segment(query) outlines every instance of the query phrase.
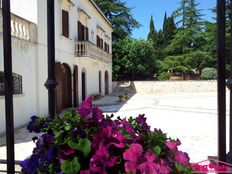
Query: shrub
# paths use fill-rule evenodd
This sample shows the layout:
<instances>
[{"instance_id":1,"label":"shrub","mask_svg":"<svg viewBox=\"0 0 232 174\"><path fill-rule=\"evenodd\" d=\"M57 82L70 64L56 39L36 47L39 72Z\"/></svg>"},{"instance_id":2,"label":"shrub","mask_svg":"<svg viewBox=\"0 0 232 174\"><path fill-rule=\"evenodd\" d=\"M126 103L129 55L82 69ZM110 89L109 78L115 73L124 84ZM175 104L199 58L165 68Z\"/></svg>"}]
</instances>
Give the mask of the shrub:
<instances>
[{"instance_id":1,"label":"shrub","mask_svg":"<svg viewBox=\"0 0 232 174\"><path fill-rule=\"evenodd\" d=\"M169 80L169 78L171 74L168 72L162 72L158 77L157 79L160 80Z\"/></svg>"},{"instance_id":2,"label":"shrub","mask_svg":"<svg viewBox=\"0 0 232 174\"><path fill-rule=\"evenodd\" d=\"M53 120L33 116L28 126L28 131L38 133L43 132L36 141L36 145L31 156L22 162L22 173L27 174L45 173L49 174L131 174L144 173L149 174L160 173L164 174L173 173L178 173L191 174L192 168L189 159L188 154L179 150L180 141L169 138L162 131L157 129L151 130L149 125L146 123L146 119L144 115L140 115L134 118L123 119L119 117L113 120L113 115L109 116L104 116L99 108L93 108L91 98L87 98L76 111L67 112Z\"/></svg>"},{"instance_id":3,"label":"shrub","mask_svg":"<svg viewBox=\"0 0 232 174\"><path fill-rule=\"evenodd\" d=\"M201 75L202 78L208 80L217 79L217 70L215 68L211 68L207 67L203 69Z\"/></svg>"}]
</instances>

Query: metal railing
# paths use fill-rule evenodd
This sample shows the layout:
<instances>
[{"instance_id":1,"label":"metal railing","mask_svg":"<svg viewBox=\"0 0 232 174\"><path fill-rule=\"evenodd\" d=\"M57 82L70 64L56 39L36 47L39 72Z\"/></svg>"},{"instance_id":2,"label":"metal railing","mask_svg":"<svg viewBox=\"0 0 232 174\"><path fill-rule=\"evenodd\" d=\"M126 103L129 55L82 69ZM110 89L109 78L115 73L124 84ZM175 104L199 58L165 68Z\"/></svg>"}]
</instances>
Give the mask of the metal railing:
<instances>
[{"instance_id":1,"label":"metal railing","mask_svg":"<svg viewBox=\"0 0 232 174\"><path fill-rule=\"evenodd\" d=\"M78 41L75 46L75 53L77 57L90 57L94 59L108 63L112 63L112 54L109 53L98 47L92 43L87 41Z\"/></svg>"},{"instance_id":2,"label":"metal railing","mask_svg":"<svg viewBox=\"0 0 232 174\"><path fill-rule=\"evenodd\" d=\"M15 173L21 173L21 169L20 165L22 161L15 160ZM6 167L7 163L7 160L1 160L0 158L0 165L5 165ZM1 173L4 174L2 173L7 173L7 170L1 169L0 168L0 173Z\"/></svg>"}]
</instances>

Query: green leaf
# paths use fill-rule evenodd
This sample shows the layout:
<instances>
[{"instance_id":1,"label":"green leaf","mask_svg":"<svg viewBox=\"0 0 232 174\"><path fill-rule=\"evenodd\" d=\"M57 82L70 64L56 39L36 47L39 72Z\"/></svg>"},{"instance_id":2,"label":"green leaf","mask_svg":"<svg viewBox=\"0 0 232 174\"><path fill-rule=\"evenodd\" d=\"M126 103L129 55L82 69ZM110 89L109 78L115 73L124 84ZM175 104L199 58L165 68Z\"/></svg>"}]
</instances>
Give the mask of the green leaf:
<instances>
[{"instance_id":1,"label":"green leaf","mask_svg":"<svg viewBox=\"0 0 232 174\"><path fill-rule=\"evenodd\" d=\"M156 156L159 156L161 152L161 147L157 145L157 146L154 147L153 150L155 152Z\"/></svg>"},{"instance_id":2,"label":"green leaf","mask_svg":"<svg viewBox=\"0 0 232 174\"><path fill-rule=\"evenodd\" d=\"M63 128L67 131L69 131L71 129L71 125L69 124L67 125Z\"/></svg>"},{"instance_id":3,"label":"green leaf","mask_svg":"<svg viewBox=\"0 0 232 174\"><path fill-rule=\"evenodd\" d=\"M68 144L72 149L80 151L85 156L83 157L87 157L89 154L91 150L91 142L87 139L80 139L78 143L73 142L75 141L70 140L69 139Z\"/></svg>"},{"instance_id":4,"label":"green leaf","mask_svg":"<svg viewBox=\"0 0 232 174\"><path fill-rule=\"evenodd\" d=\"M73 160L64 160L64 161L61 166L62 173L63 172L66 174L77 174L79 171L81 167L78 161L78 158L76 157L74 157Z\"/></svg>"},{"instance_id":5,"label":"green leaf","mask_svg":"<svg viewBox=\"0 0 232 174\"><path fill-rule=\"evenodd\" d=\"M177 162L175 162L175 167L177 168L178 172L181 172L185 170L185 168Z\"/></svg>"},{"instance_id":6,"label":"green leaf","mask_svg":"<svg viewBox=\"0 0 232 174\"><path fill-rule=\"evenodd\" d=\"M125 139L130 140L132 140L132 136L129 134L124 134Z\"/></svg>"}]
</instances>

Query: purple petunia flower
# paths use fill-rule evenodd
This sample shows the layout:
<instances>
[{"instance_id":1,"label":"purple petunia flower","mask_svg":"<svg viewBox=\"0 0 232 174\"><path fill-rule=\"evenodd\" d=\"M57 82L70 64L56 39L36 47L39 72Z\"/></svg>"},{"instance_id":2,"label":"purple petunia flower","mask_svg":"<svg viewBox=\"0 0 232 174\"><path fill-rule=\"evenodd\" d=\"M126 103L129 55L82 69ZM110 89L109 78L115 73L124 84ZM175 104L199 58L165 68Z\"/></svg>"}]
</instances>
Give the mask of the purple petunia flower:
<instances>
[{"instance_id":1,"label":"purple petunia flower","mask_svg":"<svg viewBox=\"0 0 232 174\"><path fill-rule=\"evenodd\" d=\"M39 155L34 154L29 158L24 160L24 162L23 160L21 164L22 168L22 172L25 173L36 174L36 169L39 168L39 159L40 159Z\"/></svg>"},{"instance_id":2,"label":"purple petunia flower","mask_svg":"<svg viewBox=\"0 0 232 174\"><path fill-rule=\"evenodd\" d=\"M141 114L143 115L140 115L137 117L135 119L136 122L141 129L142 131L146 132L150 131L150 126L148 126L148 124L146 122L145 114Z\"/></svg>"},{"instance_id":3,"label":"purple petunia flower","mask_svg":"<svg viewBox=\"0 0 232 174\"><path fill-rule=\"evenodd\" d=\"M76 109L76 110L84 120L91 122L101 123L103 119L103 114L102 114L103 112L98 108L92 108L92 99L93 98L89 97L84 101L82 102L80 107Z\"/></svg>"},{"instance_id":4,"label":"purple petunia flower","mask_svg":"<svg viewBox=\"0 0 232 174\"><path fill-rule=\"evenodd\" d=\"M31 132L40 133L43 125L41 123L39 120L39 117L38 117L34 115L31 117L31 120L28 125L27 128L29 132Z\"/></svg>"}]
</instances>

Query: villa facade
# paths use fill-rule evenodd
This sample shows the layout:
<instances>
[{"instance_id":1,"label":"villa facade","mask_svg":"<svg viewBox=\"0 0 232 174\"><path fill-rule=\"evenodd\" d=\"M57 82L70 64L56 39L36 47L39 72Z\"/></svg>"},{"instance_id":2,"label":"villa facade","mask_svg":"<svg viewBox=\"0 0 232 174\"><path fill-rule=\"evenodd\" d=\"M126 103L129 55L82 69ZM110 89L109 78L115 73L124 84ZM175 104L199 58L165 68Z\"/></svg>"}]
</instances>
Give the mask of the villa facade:
<instances>
[{"instance_id":1,"label":"villa facade","mask_svg":"<svg viewBox=\"0 0 232 174\"><path fill-rule=\"evenodd\" d=\"M56 78L59 84L56 89L56 104L58 113L66 108L75 107L89 95L106 95L112 91L112 42L111 38L112 28L109 22L95 3L91 0L55 0L55 41L56 73ZM11 23L12 35L12 56L13 72L14 94L14 109L15 127L19 127L28 122L31 115L47 116L48 110L48 93L44 85L47 78L47 14L46 10L47 0L11 0L12 19ZM0 133L4 133L5 129L5 110L3 74L4 67L3 64L3 51L0 52ZM2 25L2 15L0 10L0 50L3 50Z\"/></svg>"}]
</instances>

